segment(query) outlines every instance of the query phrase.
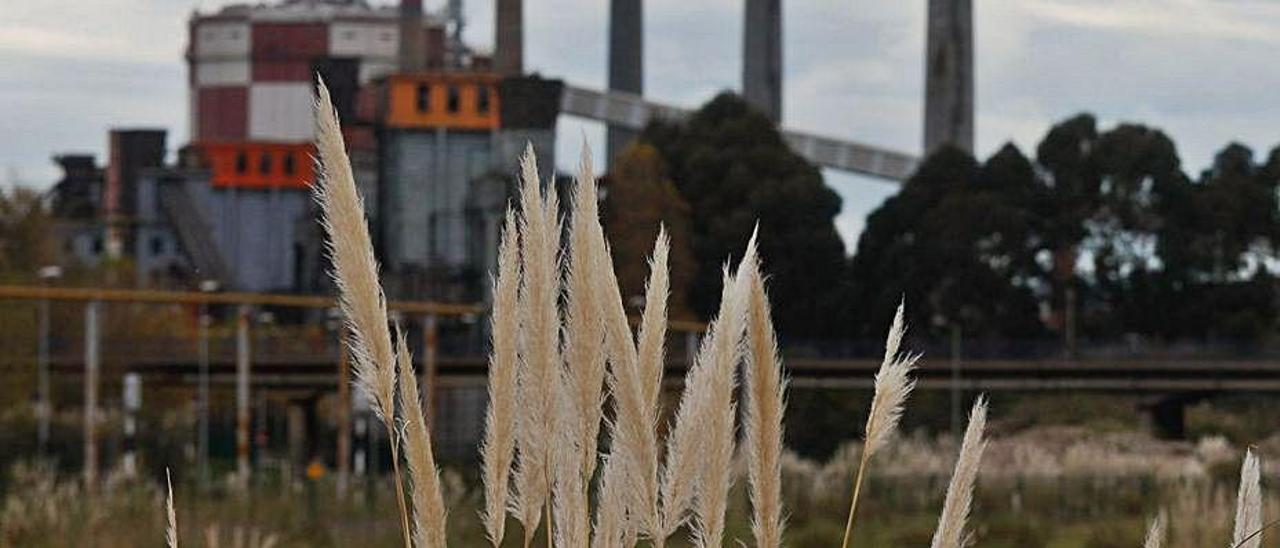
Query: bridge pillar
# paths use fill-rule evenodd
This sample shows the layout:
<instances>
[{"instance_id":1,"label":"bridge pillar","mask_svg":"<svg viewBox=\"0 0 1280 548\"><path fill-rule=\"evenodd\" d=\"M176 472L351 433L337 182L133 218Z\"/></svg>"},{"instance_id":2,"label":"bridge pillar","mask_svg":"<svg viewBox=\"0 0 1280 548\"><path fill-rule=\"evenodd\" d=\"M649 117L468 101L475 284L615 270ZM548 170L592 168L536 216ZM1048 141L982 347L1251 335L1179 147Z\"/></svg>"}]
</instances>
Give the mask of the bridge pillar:
<instances>
[{"instance_id":1,"label":"bridge pillar","mask_svg":"<svg viewBox=\"0 0 1280 548\"><path fill-rule=\"evenodd\" d=\"M1184 439L1186 435L1185 426L1185 411L1186 407L1208 396L1208 393L1182 393L1163 396L1153 403L1147 406L1150 416L1153 429L1158 436L1165 439Z\"/></svg>"}]
</instances>

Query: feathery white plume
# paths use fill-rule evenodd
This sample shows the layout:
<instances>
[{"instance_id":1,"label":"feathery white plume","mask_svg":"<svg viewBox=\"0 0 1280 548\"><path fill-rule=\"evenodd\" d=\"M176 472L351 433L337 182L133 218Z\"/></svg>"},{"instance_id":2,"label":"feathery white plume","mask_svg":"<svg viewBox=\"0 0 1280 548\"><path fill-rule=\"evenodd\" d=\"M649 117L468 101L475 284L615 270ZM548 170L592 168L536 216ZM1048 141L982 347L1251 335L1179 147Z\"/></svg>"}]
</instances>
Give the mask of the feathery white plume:
<instances>
[{"instance_id":1,"label":"feathery white plume","mask_svg":"<svg viewBox=\"0 0 1280 548\"><path fill-rule=\"evenodd\" d=\"M981 460L986 444L984 434L987 412L987 402L985 396L980 396L972 408L956 465L948 489L939 522L931 543L931 548L962 548L964 537L964 530L971 507L973 491L980 468Z\"/></svg>"},{"instance_id":2,"label":"feathery white plume","mask_svg":"<svg viewBox=\"0 0 1280 548\"><path fill-rule=\"evenodd\" d=\"M173 498L173 492L169 469L166 467L166 484L167 488L166 509L167 519L166 540L168 548L178 548L178 535L177 530L176 515Z\"/></svg>"},{"instance_id":3,"label":"feathery white plume","mask_svg":"<svg viewBox=\"0 0 1280 548\"><path fill-rule=\"evenodd\" d=\"M785 382L782 377L781 364L767 294L758 261L742 265L749 277L749 310L747 320L747 362L744 371L746 401L744 450L748 463L747 469L753 513L752 530L758 547L773 548L781 546L783 525L781 488L782 424L785 395Z\"/></svg>"},{"instance_id":4,"label":"feathery white plume","mask_svg":"<svg viewBox=\"0 0 1280 548\"><path fill-rule=\"evenodd\" d=\"M322 81L318 84L315 106L316 138L319 177L313 192L321 210L321 223L328 236L326 244L333 266L332 277L339 291L339 302L347 328L351 333L349 348L354 364L355 385L372 402L375 415L381 419L390 434L390 445L395 473L395 482L405 545L410 543L408 518L399 471L398 429L395 423L396 364L387 317L386 300L379 282L378 269L364 213L362 200L356 188L353 173L329 91Z\"/></svg>"},{"instance_id":5,"label":"feathery white plume","mask_svg":"<svg viewBox=\"0 0 1280 548\"><path fill-rule=\"evenodd\" d=\"M493 290L492 329L492 351L489 362L488 398L489 404L486 412L484 436L480 449L485 500L482 518L488 539L493 546L500 546L504 537L510 477L516 441L515 413L517 382L517 349L518 317L516 308L519 279L519 258L518 237L514 213L508 209L500 244L496 277Z\"/></svg>"},{"instance_id":6,"label":"feathery white plume","mask_svg":"<svg viewBox=\"0 0 1280 548\"><path fill-rule=\"evenodd\" d=\"M400 397L403 414L402 434L404 442L408 476L411 482L411 497L413 509L413 537L418 548L445 548L446 511L426 419L418 389L417 377L413 369L412 360L403 332L398 332L397 345Z\"/></svg>"},{"instance_id":7,"label":"feathery white plume","mask_svg":"<svg viewBox=\"0 0 1280 548\"><path fill-rule=\"evenodd\" d=\"M887 336L884 359L874 381L874 394L865 429L865 441L854 483L842 546L844 548L849 546L859 496L867 464L872 456L886 444L896 429L902 413L905 401L915 386L909 376L920 355L900 356L900 343L905 332L904 303L900 303Z\"/></svg>"},{"instance_id":8,"label":"feathery white plume","mask_svg":"<svg viewBox=\"0 0 1280 548\"><path fill-rule=\"evenodd\" d=\"M1241 548L1260 548L1262 541L1262 504L1260 480L1260 462L1253 450L1249 448L1242 464L1239 489L1238 491L1232 547Z\"/></svg>"},{"instance_id":9,"label":"feathery white plume","mask_svg":"<svg viewBox=\"0 0 1280 548\"><path fill-rule=\"evenodd\" d=\"M1165 517L1162 512L1154 518L1151 523L1145 538L1144 544L1144 548L1162 548L1165 535Z\"/></svg>"},{"instance_id":10,"label":"feathery white plume","mask_svg":"<svg viewBox=\"0 0 1280 548\"><path fill-rule=\"evenodd\" d=\"M550 443L554 443L554 393L560 367L558 301L560 292L558 203L554 185L549 185L544 195L537 171L536 159L530 145L522 158L521 199L522 281L518 299L520 316L518 396L524 407L518 417L518 460L515 474L516 490L513 499L516 515L525 527L526 539L536 530L550 496L551 468Z\"/></svg>"}]
</instances>

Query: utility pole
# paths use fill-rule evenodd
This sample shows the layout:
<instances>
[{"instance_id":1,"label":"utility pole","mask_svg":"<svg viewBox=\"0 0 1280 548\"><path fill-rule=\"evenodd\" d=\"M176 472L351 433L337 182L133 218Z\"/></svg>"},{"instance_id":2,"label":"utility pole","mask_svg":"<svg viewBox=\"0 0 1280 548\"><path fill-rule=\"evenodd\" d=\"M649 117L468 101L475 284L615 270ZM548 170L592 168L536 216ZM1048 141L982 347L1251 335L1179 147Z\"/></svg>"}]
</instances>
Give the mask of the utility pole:
<instances>
[{"instance_id":1,"label":"utility pole","mask_svg":"<svg viewBox=\"0 0 1280 548\"><path fill-rule=\"evenodd\" d=\"M37 435L37 444L38 454L41 459L48 457L48 448L52 410L50 379L50 301L46 298L39 301L38 316L37 387L37 416L38 420ZM62 272L59 266L44 266L36 273L44 285L60 277Z\"/></svg>"},{"instance_id":2,"label":"utility pole","mask_svg":"<svg viewBox=\"0 0 1280 548\"><path fill-rule=\"evenodd\" d=\"M343 497L347 494L351 465L351 452L352 426L351 422L352 408L350 366L347 348L348 338L346 327L338 321L337 326L339 342L338 352L339 368L337 394L338 394L336 460L338 470L337 487L339 497Z\"/></svg>"},{"instance_id":3,"label":"utility pole","mask_svg":"<svg viewBox=\"0 0 1280 548\"><path fill-rule=\"evenodd\" d=\"M427 427L429 432L434 419L434 413L437 394L438 344L438 325L437 315L428 313L422 317L423 332L423 370L422 385L420 391L426 398L424 423Z\"/></svg>"},{"instance_id":4,"label":"utility pole","mask_svg":"<svg viewBox=\"0 0 1280 548\"><path fill-rule=\"evenodd\" d=\"M950 403L951 425L952 435L959 439L962 431L960 398L961 398L960 376L961 360L962 336L961 327L958 322L953 321L951 325L951 378Z\"/></svg>"},{"instance_id":5,"label":"utility pole","mask_svg":"<svg viewBox=\"0 0 1280 548\"><path fill-rule=\"evenodd\" d=\"M250 469L250 342L249 334L250 306L242 304L238 306L236 340L237 351L236 370L236 445L238 481L241 488L246 492L249 485Z\"/></svg>"},{"instance_id":6,"label":"utility pole","mask_svg":"<svg viewBox=\"0 0 1280 548\"><path fill-rule=\"evenodd\" d=\"M211 479L209 460L210 410L210 375L209 330L212 319L209 314L207 302L201 302L198 307L198 345L199 375L197 411L198 415L198 466L202 488L208 489ZM211 293L217 291L219 283L214 280L203 280L200 285L200 290L205 293Z\"/></svg>"},{"instance_id":7,"label":"utility pole","mask_svg":"<svg viewBox=\"0 0 1280 548\"><path fill-rule=\"evenodd\" d=\"M84 475L86 490L91 494L95 492L98 473L98 454L96 430L98 398L98 379L100 367L99 340L99 310L101 305L100 301L89 301L85 308L85 350L84 401Z\"/></svg>"}]
</instances>

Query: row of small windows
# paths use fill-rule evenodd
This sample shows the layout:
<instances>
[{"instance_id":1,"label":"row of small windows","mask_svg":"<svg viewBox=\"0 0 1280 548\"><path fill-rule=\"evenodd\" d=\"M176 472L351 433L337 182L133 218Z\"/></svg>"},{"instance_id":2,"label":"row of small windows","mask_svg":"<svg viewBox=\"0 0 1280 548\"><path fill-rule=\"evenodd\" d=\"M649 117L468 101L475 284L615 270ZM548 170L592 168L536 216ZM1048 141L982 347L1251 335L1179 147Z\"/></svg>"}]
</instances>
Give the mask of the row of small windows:
<instances>
[{"instance_id":1,"label":"row of small windows","mask_svg":"<svg viewBox=\"0 0 1280 548\"><path fill-rule=\"evenodd\" d=\"M272 174L275 167L274 159L272 154L265 152L259 155L257 159L257 173L261 175L267 175ZM249 174L250 157L248 153L242 151L237 154L235 162L235 172L240 175ZM293 154L286 154L281 163L281 174L288 176L296 174L296 161Z\"/></svg>"},{"instance_id":2,"label":"row of small windows","mask_svg":"<svg viewBox=\"0 0 1280 548\"><path fill-rule=\"evenodd\" d=\"M416 89L416 109L422 113L432 112L431 95L431 85L423 83L418 85ZM455 85L448 85L446 91L446 110L450 113L458 113L461 109L461 89ZM476 105L477 112L481 114L489 114L491 107L490 89L484 86L476 87L477 92Z\"/></svg>"}]
</instances>

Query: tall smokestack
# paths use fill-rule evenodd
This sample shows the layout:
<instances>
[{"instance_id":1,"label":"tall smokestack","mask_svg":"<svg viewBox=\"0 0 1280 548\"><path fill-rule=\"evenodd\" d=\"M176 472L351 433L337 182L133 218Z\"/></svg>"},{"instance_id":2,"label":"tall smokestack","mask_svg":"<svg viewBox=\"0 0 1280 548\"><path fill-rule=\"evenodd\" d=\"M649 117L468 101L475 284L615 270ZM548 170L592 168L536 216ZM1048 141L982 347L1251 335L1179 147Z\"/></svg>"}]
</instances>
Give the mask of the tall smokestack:
<instances>
[{"instance_id":1,"label":"tall smokestack","mask_svg":"<svg viewBox=\"0 0 1280 548\"><path fill-rule=\"evenodd\" d=\"M973 29L971 0L929 0L926 57L926 81L924 150L927 155L943 145L951 145L973 153L974 125Z\"/></svg>"},{"instance_id":2,"label":"tall smokestack","mask_svg":"<svg viewBox=\"0 0 1280 548\"><path fill-rule=\"evenodd\" d=\"M744 23L743 95L745 99L775 122L781 122L782 112L782 17L781 0L746 0Z\"/></svg>"},{"instance_id":3,"label":"tall smokestack","mask_svg":"<svg viewBox=\"0 0 1280 548\"><path fill-rule=\"evenodd\" d=\"M642 0L611 0L609 30L609 89L639 95L643 94L643 19ZM638 135L635 131L623 128L610 126L607 131L607 152L609 159L618 154Z\"/></svg>"},{"instance_id":4,"label":"tall smokestack","mask_svg":"<svg viewBox=\"0 0 1280 548\"><path fill-rule=\"evenodd\" d=\"M493 62L495 71L500 74L509 76L520 75L524 73L523 60L523 13L522 0L497 0L496 4L495 41L495 50Z\"/></svg>"},{"instance_id":5,"label":"tall smokestack","mask_svg":"<svg viewBox=\"0 0 1280 548\"><path fill-rule=\"evenodd\" d=\"M425 70L426 66L425 35L422 0L400 0L400 42L399 46L400 68L401 72L416 72Z\"/></svg>"}]
</instances>

